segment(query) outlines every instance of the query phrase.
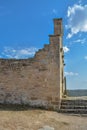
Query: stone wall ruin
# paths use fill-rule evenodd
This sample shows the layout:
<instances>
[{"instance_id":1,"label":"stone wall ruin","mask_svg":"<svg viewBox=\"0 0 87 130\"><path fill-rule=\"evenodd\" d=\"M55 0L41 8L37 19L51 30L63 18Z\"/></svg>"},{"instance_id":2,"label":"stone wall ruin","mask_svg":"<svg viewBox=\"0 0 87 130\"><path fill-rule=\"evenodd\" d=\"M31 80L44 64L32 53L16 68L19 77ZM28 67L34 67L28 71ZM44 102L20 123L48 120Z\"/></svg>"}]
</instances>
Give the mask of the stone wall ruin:
<instances>
[{"instance_id":1,"label":"stone wall ruin","mask_svg":"<svg viewBox=\"0 0 87 130\"><path fill-rule=\"evenodd\" d=\"M63 57L62 36L62 19L54 19L54 35L50 35L49 38L50 43L46 45L44 45L44 48L39 50L35 55L33 58L25 59L18 59L20 60L14 59L0 59L0 103L3 104L23 104L35 107L42 107L47 109L51 109L55 110L59 108L59 104L63 94L64 90L64 81L63 66L64 62Z\"/></svg>"}]
</instances>

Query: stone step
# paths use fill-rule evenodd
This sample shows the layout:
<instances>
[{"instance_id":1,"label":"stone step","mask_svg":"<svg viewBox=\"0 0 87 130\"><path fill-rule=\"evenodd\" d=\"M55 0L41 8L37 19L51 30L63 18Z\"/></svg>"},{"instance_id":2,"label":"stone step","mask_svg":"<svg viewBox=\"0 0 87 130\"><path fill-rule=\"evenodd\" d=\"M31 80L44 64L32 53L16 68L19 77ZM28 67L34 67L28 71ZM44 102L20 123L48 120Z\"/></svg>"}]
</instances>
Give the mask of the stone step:
<instances>
[{"instance_id":1,"label":"stone step","mask_svg":"<svg viewBox=\"0 0 87 130\"><path fill-rule=\"evenodd\" d=\"M87 100L63 100L61 101L60 112L65 113L76 113L74 114L78 113L85 114L86 113L87 115Z\"/></svg>"},{"instance_id":2,"label":"stone step","mask_svg":"<svg viewBox=\"0 0 87 130\"><path fill-rule=\"evenodd\" d=\"M76 101L72 100L65 100L64 102L64 99L61 103L61 105L87 105L87 99L86 101L82 100L84 101L80 100L74 100Z\"/></svg>"},{"instance_id":3,"label":"stone step","mask_svg":"<svg viewBox=\"0 0 87 130\"><path fill-rule=\"evenodd\" d=\"M67 105L70 106L68 105L72 106L76 106L74 105L79 106L87 106L87 104L85 103L61 103L62 107L63 105Z\"/></svg>"},{"instance_id":4,"label":"stone step","mask_svg":"<svg viewBox=\"0 0 87 130\"><path fill-rule=\"evenodd\" d=\"M62 99L62 102L87 102L87 100L83 99Z\"/></svg>"},{"instance_id":5,"label":"stone step","mask_svg":"<svg viewBox=\"0 0 87 130\"><path fill-rule=\"evenodd\" d=\"M62 99L63 102L87 102L87 100L75 99L72 100L68 99L66 100Z\"/></svg>"},{"instance_id":6,"label":"stone step","mask_svg":"<svg viewBox=\"0 0 87 130\"><path fill-rule=\"evenodd\" d=\"M68 113L81 114L87 114L87 109L60 109L59 112L64 113Z\"/></svg>"},{"instance_id":7,"label":"stone step","mask_svg":"<svg viewBox=\"0 0 87 130\"><path fill-rule=\"evenodd\" d=\"M80 109L78 108L83 109L87 109L87 105L61 105L61 108L69 109L67 108L71 109L70 108L76 109Z\"/></svg>"}]
</instances>

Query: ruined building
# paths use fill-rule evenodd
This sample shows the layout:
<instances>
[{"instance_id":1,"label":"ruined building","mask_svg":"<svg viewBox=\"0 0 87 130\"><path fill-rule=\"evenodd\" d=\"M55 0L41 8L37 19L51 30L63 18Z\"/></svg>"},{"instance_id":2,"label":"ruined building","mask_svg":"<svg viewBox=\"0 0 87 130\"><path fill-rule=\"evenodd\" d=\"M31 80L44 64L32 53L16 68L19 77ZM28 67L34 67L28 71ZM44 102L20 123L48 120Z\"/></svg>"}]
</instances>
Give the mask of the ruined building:
<instances>
[{"instance_id":1,"label":"ruined building","mask_svg":"<svg viewBox=\"0 0 87 130\"><path fill-rule=\"evenodd\" d=\"M33 107L41 107L47 109L51 109L55 110L59 108L62 97L65 90L64 79L64 72L63 68L64 62L64 58L62 40L63 32L62 23L62 19L54 19L54 33L53 35L49 35L49 41L50 43L46 45L44 45L44 48L39 50L35 55L33 58L25 59L0 59L0 103L5 104L26 104Z\"/></svg>"}]
</instances>

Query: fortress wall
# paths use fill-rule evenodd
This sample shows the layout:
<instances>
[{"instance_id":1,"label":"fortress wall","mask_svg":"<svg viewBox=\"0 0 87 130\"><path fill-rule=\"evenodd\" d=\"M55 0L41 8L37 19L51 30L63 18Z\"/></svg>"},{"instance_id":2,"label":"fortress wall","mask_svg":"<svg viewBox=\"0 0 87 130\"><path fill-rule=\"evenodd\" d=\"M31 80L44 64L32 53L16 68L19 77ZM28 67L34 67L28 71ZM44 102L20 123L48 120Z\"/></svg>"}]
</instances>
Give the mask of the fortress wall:
<instances>
[{"instance_id":1,"label":"fortress wall","mask_svg":"<svg viewBox=\"0 0 87 130\"><path fill-rule=\"evenodd\" d=\"M58 42L59 38L57 35L56 37L50 36L50 43L49 45L45 45L43 49L40 50L35 54L34 58L26 59L22 60L10 59L0 59L0 103L15 104L28 104L31 106L50 108L54 109L59 106L58 105L60 97L60 92L59 94L60 89L59 69L59 46Z\"/></svg>"},{"instance_id":2,"label":"fortress wall","mask_svg":"<svg viewBox=\"0 0 87 130\"><path fill-rule=\"evenodd\" d=\"M54 35L50 35L50 44L44 45L44 48L39 50L35 55L33 58L25 59L18 59L20 60L12 59L0 59L0 103L7 104L28 104L29 106L38 107L42 107L48 109L58 110L62 96L63 92L64 81L63 80L64 76L63 75L63 56L62 37L62 19L54 19Z\"/></svg>"}]
</instances>

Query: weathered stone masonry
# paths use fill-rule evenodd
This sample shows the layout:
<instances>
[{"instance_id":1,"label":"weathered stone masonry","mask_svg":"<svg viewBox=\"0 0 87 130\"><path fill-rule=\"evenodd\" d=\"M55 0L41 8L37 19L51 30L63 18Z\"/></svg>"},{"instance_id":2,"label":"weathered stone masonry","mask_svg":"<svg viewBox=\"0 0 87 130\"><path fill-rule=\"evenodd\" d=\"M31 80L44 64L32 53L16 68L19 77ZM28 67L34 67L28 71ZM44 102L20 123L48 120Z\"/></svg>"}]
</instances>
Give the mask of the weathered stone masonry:
<instances>
[{"instance_id":1,"label":"weathered stone masonry","mask_svg":"<svg viewBox=\"0 0 87 130\"><path fill-rule=\"evenodd\" d=\"M27 104L30 106L39 107L43 107L47 109L53 109L55 110L59 108L59 104L63 94L64 90L64 83L63 64L64 64L63 57L62 37L62 19L54 19L54 35L51 35L49 36L50 44L46 45L44 45L44 48L40 50L35 54L34 58L25 59L21 59L17 60L18 59L0 59L0 103L9 104Z\"/></svg>"}]
</instances>

